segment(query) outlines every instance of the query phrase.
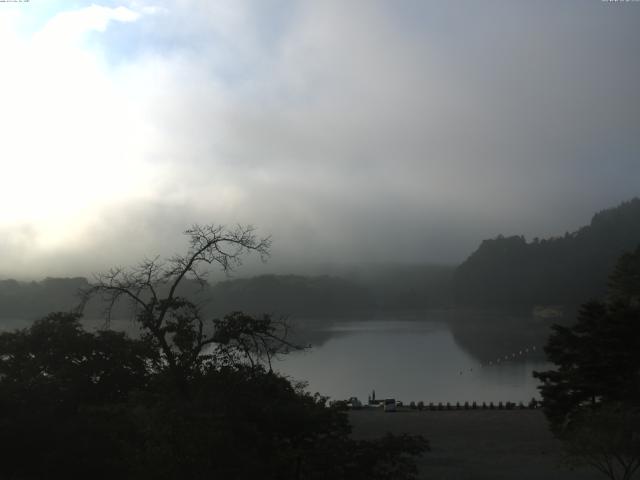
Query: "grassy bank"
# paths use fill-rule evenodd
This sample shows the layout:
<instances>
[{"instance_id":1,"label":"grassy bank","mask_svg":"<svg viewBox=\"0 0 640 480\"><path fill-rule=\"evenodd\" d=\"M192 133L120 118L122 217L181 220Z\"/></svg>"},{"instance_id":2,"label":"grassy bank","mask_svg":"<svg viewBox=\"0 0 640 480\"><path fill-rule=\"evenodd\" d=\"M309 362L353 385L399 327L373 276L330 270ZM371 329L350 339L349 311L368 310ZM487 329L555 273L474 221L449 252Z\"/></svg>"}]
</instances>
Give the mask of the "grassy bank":
<instances>
[{"instance_id":1,"label":"grassy bank","mask_svg":"<svg viewBox=\"0 0 640 480\"><path fill-rule=\"evenodd\" d=\"M526 480L596 480L602 478L600 474L587 468L572 470L562 463L561 445L550 435L543 413L538 410L470 410L448 411L421 411L409 410L386 414L379 409L351 411L350 416L354 429L353 435L357 438L374 438L389 432L396 434L406 433L423 435L429 440L432 450L419 461L421 479L462 480L505 480L509 479Z\"/></svg>"}]
</instances>

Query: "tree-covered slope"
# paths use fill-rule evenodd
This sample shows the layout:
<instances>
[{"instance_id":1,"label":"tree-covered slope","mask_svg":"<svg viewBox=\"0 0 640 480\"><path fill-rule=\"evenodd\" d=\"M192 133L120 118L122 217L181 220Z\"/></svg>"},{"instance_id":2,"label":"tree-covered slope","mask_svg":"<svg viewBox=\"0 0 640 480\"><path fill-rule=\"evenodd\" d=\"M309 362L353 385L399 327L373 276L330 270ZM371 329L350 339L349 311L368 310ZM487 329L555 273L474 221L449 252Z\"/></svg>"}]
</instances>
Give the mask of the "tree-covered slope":
<instances>
[{"instance_id":1,"label":"tree-covered slope","mask_svg":"<svg viewBox=\"0 0 640 480\"><path fill-rule=\"evenodd\" d=\"M12 279L0 280L0 318L20 318L33 319L44 315L49 312L54 311L70 310L79 303L78 290L88 287L89 283L85 278L79 277L72 278L47 278L38 282L20 282Z\"/></svg>"},{"instance_id":2,"label":"tree-covered slope","mask_svg":"<svg viewBox=\"0 0 640 480\"><path fill-rule=\"evenodd\" d=\"M372 299L368 291L348 280L336 277L322 276L309 277L294 275L263 275L245 279L238 279L218 283L211 288L210 299L210 307L217 316L233 311L241 310L253 313L266 312L281 316L307 317L342 314L347 315L371 309Z\"/></svg>"},{"instance_id":3,"label":"tree-covered slope","mask_svg":"<svg viewBox=\"0 0 640 480\"><path fill-rule=\"evenodd\" d=\"M617 258L626 251L633 250L640 242L640 198L635 198L616 207L596 213L589 225L560 237L528 242L522 236L502 237L483 241L478 249L455 270L453 285L456 303L464 305L512 305L565 304L576 305L587 299L603 296L606 288L607 276L615 264Z\"/></svg>"},{"instance_id":4,"label":"tree-covered slope","mask_svg":"<svg viewBox=\"0 0 640 480\"><path fill-rule=\"evenodd\" d=\"M350 317L379 312L414 310L437 307L450 304L450 281L454 267L437 265L381 265L348 268L340 275L264 275L247 278L237 278L210 284L201 285L194 280L184 280L179 289L179 294L197 303L210 317L220 317L232 311L240 310L257 314L267 312L275 315L295 318L328 317ZM21 282L14 280L0 280L0 329L9 327L7 320L33 320L53 311L68 311L73 309L81 302L77 291L90 287L87 278L48 278L38 282ZM106 305L97 298L85 305L84 315L88 319L101 318ZM125 305L119 305L114 314L114 318L125 318L130 313Z\"/></svg>"}]
</instances>

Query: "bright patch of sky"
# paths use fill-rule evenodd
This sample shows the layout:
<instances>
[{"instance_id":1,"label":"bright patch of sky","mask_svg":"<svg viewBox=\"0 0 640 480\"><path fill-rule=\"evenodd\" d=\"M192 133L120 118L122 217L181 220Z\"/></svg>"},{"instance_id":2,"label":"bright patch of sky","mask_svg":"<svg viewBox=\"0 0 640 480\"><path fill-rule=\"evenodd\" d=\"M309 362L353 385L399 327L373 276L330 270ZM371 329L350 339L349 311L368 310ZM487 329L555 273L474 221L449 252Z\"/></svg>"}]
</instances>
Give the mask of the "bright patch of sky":
<instances>
[{"instance_id":1,"label":"bright patch of sky","mask_svg":"<svg viewBox=\"0 0 640 480\"><path fill-rule=\"evenodd\" d=\"M0 88L0 256L7 276L82 273L158 253L171 253L182 248L180 232L192 222L253 223L275 236L274 257L319 260L460 262L484 238L502 233L544 237L563 233L588 222L592 213L638 194L640 171L640 91L636 82L640 75L640 4L569 0L564 2L496 1L431 2L242 0L104 1L86 2L56 1L0 4L0 61L4 68Z\"/></svg>"},{"instance_id":2,"label":"bright patch of sky","mask_svg":"<svg viewBox=\"0 0 640 480\"><path fill-rule=\"evenodd\" d=\"M146 162L147 148L140 140L150 133L137 107L129 102L129 93L105 63L100 52L86 47L87 36L94 32L104 32L112 22L128 23L137 21L140 14L124 7L111 8L94 5L76 10L58 11L36 9L36 13L48 18L30 17L30 4L16 4L23 6L2 13L2 42L0 60L3 66L2 86L0 93L2 141L0 145L3 173L0 182L0 201L4 207L0 213L0 226L5 234L5 243L13 243L13 232L30 231L29 252L74 246L83 239L85 230L94 222L96 209L113 202L148 195L152 190L150 182L156 175ZM23 241L18 233L17 243Z\"/></svg>"}]
</instances>

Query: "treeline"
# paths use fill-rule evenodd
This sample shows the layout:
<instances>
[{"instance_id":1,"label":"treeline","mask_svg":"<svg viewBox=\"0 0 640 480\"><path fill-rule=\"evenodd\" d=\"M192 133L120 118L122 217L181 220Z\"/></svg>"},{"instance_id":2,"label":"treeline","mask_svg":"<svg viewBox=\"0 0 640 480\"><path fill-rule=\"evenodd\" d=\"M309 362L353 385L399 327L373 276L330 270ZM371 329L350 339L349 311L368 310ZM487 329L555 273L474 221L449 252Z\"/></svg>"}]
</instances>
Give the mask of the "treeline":
<instances>
[{"instance_id":1,"label":"treeline","mask_svg":"<svg viewBox=\"0 0 640 480\"><path fill-rule=\"evenodd\" d=\"M63 311L71 309L79 303L78 291L89 286L87 279L79 276L74 278L47 278L41 281L21 282L12 279L0 280L0 318L11 319L32 319L39 318L53 311Z\"/></svg>"},{"instance_id":2,"label":"treeline","mask_svg":"<svg viewBox=\"0 0 640 480\"><path fill-rule=\"evenodd\" d=\"M529 308L535 305L578 305L586 299L602 297L606 289L607 275L620 255L635 248L640 242L640 199L636 198L617 207L596 214L589 225L560 237L527 241L521 236L499 237L483 241L478 249L459 266L374 264L346 267L337 275L265 275L249 278L231 279L202 287L195 282L184 282L180 293L202 307L207 314L218 317L235 310L241 310L256 314L267 312L274 315L299 318L350 317L389 312L412 311L453 306ZM86 278L48 278L39 282L0 281L0 319L36 319L52 311L68 311L78 304L77 290L90 286ZM85 318L101 318L105 306L97 302L92 302L85 311ZM122 310L115 313L127 318L129 312Z\"/></svg>"},{"instance_id":3,"label":"treeline","mask_svg":"<svg viewBox=\"0 0 640 480\"><path fill-rule=\"evenodd\" d=\"M378 266L359 269L346 273L344 277L330 276L268 275L217 283L211 290L211 304L214 313L218 315L240 309L257 314L261 312L298 317L320 317L329 315L345 317L389 311L414 310L445 306L450 303L450 281L454 268L446 266L413 266Z\"/></svg>"},{"instance_id":4,"label":"treeline","mask_svg":"<svg viewBox=\"0 0 640 480\"><path fill-rule=\"evenodd\" d=\"M232 311L242 310L255 314L267 312L280 316L301 317L335 315L347 316L370 311L373 305L373 298L367 289L343 278L324 276L309 277L294 275L264 275L250 278L224 281L211 287L210 303L208 307L216 317Z\"/></svg>"},{"instance_id":5,"label":"treeline","mask_svg":"<svg viewBox=\"0 0 640 480\"><path fill-rule=\"evenodd\" d=\"M523 236L503 237L483 241L479 248L455 270L453 285L455 302L459 305L487 306L578 305L586 299L601 297L606 290L607 276L622 253L633 250L640 242L640 199L635 198L617 207L599 212L593 218L590 224L572 233L567 233L562 237L541 240L537 238L528 243Z\"/></svg>"},{"instance_id":6,"label":"treeline","mask_svg":"<svg viewBox=\"0 0 640 480\"><path fill-rule=\"evenodd\" d=\"M445 266L380 266L353 269L342 276L264 275L250 278L232 279L202 286L194 281L186 281L181 284L179 293L200 306L208 316L220 317L230 312L240 310L257 315L264 313L295 318L342 317L362 316L386 311L413 310L445 306L450 301L449 286L453 268ZM25 319L30 320L41 317L52 311L68 311L74 309L79 303L78 291L89 286L87 278L48 278L39 282L19 282L15 280L0 280L0 319ZM102 318L105 305L96 299L88 304L84 311L85 318ZM121 305L114 313L114 317L130 317L127 305Z\"/></svg>"}]
</instances>

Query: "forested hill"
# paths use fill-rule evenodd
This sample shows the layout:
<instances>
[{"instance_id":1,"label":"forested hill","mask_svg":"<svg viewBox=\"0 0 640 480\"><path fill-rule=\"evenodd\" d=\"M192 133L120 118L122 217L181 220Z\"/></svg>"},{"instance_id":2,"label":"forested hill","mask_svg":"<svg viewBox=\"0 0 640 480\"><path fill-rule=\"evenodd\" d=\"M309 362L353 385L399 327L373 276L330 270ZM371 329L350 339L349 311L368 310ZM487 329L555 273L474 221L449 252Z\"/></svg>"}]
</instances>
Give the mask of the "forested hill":
<instances>
[{"instance_id":1,"label":"forested hill","mask_svg":"<svg viewBox=\"0 0 640 480\"><path fill-rule=\"evenodd\" d=\"M192 280L183 282L178 293L192 300L202 307L207 316L220 317L233 311L240 310L253 314L269 313L277 316L304 317L346 317L366 315L379 312L414 310L444 306L450 304L450 281L454 267L433 265L396 266L392 264L346 269L341 276L315 275L265 275L224 281L202 287ZM21 282L14 280L0 280L0 331L4 322L11 319L34 320L54 311L68 311L79 304L78 290L89 287L89 283L84 277L72 278L48 278L38 282ZM86 306L85 317L93 319L102 318L105 306L95 299ZM114 317L130 318L131 313L127 305L122 304L115 310Z\"/></svg>"},{"instance_id":2,"label":"forested hill","mask_svg":"<svg viewBox=\"0 0 640 480\"><path fill-rule=\"evenodd\" d=\"M635 198L616 207L596 213L589 225L562 237L527 242L522 236L502 237L483 241L478 249L455 270L453 282L455 302L460 305L489 306L523 306L560 304L575 305L604 294L608 275L620 254L635 249L640 243L640 198Z\"/></svg>"},{"instance_id":3,"label":"forested hill","mask_svg":"<svg viewBox=\"0 0 640 480\"><path fill-rule=\"evenodd\" d=\"M0 318L19 319L34 319L54 311L71 310L79 304L78 290L89 287L88 281L82 277L73 278L46 278L42 281L20 282L13 279L0 280Z\"/></svg>"},{"instance_id":4,"label":"forested hill","mask_svg":"<svg viewBox=\"0 0 640 480\"><path fill-rule=\"evenodd\" d=\"M243 310L255 314L265 312L296 317L348 317L383 312L412 311L444 306L450 304L450 284L453 267L438 265L416 265L412 266L381 265L357 268L340 276L264 275L256 277L221 282L212 287L210 296L213 314L219 315L236 310Z\"/></svg>"},{"instance_id":5,"label":"forested hill","mask_svg":"<svg viewBox=\"0 0 640 480\"><path fill-rule=\"evenodd\" d=\"M309 277L290 275L265 275L251 278L230 280L202 286L191 280L184 281L177 293L200 305L206 316L219 317L231 312L240 310L253 314L269 313L280 316L322 316L339 314L346 315L371 309L373 304L372 297L368 290L345 279L325 276ZM13 280L0 280L0 319L37 319L53 311L68 311L77 307L80 301L79 290L90 286L85 278L47 278L39 282L20 282ZM95 299L86 306L84 313L87 318L102 318L106 305ZM115 317L127 318L132 315L127 303L116 304Z\"/></svg>"},{"instance_id":6,"label":"forested hill","mask_svg":"<svg viewBox=\"0 0 640 480\"><path fill-rule=\"evenodd\" d=\"M329 316L339 314L344 316L364 312L372 308L372 299L369 291L362 287L342 278L325 276L310 277L294 275L263 275L255 277L221 282L212 287L207 306L214 316L220 316L233 311L242 311L256 315L268 313L278 316L306 317L313 316Z\"/></svg>"}]
</instances>

